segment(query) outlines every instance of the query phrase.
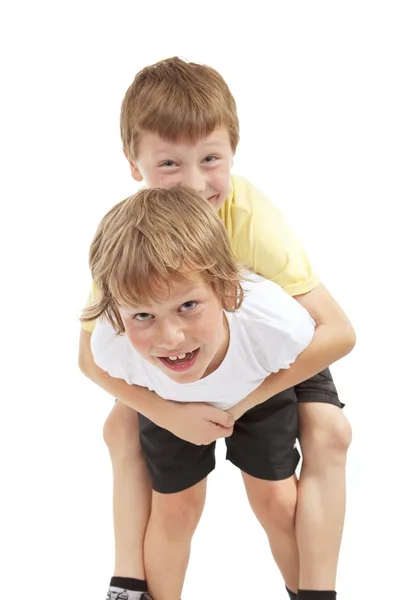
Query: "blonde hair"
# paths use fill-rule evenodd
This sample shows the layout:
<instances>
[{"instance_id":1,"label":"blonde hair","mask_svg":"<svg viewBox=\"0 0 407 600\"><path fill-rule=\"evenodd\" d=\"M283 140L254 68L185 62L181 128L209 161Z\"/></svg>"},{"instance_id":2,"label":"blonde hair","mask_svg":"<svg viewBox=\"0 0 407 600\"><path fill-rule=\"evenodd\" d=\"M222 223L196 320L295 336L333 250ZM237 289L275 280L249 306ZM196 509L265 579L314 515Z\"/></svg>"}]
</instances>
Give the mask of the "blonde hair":
<instances>
[{"instance_id":1,"label":"blonde hair","mask_svg":"<svg viewBox=\"0 0 407 600\"><path fill-rule=\"evenodd\" d=\"M135 306L146 305L159 298L159 293L166 289L169 293L171 282L177 279L188 280L188 275L199 274L211 285L225 310L234 311L240 307L243 297L243 290L241 286L241 272L233 255L224 225L208 203L192 190L176 187L169 189L145 189L119 203L109 211L100 223L90 248L89 262L93 279L99 291L98 302L84 310L81 321L92 321L104 315L118 334L125 331L119 311L119 305Z\"/></svg>"},{"instance_id":2,"label":"blonde hair","mask_svg":"<svg viewBox=\"0 0 407 600\"><path fill-rule=\"evenodd\" d=\"M229 133L232 150L235 152L239 139L239 124L235 101L225 81L217 71L208 66L185 61L177 57L173 57L144 68L136 75L123 100L121 110L120 125L122 144L127 156L131 161L136 159L141 132L146 131L155 133L164 139L174 141L185 138L194 143L220 127L226 127Z\"/></svg>"}]
</instances>

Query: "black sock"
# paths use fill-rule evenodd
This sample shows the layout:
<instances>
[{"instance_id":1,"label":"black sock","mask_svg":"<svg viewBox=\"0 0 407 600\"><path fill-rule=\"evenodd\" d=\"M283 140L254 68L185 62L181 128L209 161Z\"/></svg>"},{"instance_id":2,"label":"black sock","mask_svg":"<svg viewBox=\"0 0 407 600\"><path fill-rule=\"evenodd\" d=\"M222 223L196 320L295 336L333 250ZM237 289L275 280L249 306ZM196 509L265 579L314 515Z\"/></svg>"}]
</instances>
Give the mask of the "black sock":
<instances>
[{"instance_id":1,"label":"black sock","mask_svg":"<svg viewBox=\"0 0 407 600\"><path fill-rule=\"evenodd\" d=\"M128 590L140 592L147 592L147 585L145 580L141 580L132 578L112 576L110 583L110 587L122 588Z\"/></svg>"},{"instance_id":2,"label":"black sock","mask_svg":"<svg viewBox=\"0 0 407 600\"><path fill-rule=\"evenodd\" d=\"M297 594L296 594L291 591L286 587L287 592L290 598L290 600L297 600L298 598Z\"/></svg>"},{"instance_id":3,"label":"black sock","mask_svg":"<svg viewBox=\"0 0 407 600\"><path fill-rule=\"evenodd\" d=\"M298 600L335 600L337 595L335 591L326 591L304 590L298 590Z\"/></svg>"}]
</instances>

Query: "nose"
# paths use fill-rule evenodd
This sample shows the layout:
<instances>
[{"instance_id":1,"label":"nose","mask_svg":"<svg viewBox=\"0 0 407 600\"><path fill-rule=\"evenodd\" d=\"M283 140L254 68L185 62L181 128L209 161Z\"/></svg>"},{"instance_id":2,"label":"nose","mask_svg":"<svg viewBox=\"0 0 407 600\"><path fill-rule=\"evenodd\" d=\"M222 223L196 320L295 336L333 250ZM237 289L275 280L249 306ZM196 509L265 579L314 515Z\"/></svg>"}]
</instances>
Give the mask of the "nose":
<instances>
[{"instance_id":1,"label":"nose","mask_svg":"<svg viewBox=\"0 0 407 600\"><path fill-rule=\"evenodd\" d=\"M191 167L185 174L183 180L183 184L191 188L199 194L203 194L205 192L206 186L205 174L201 170L200 168L195 167Z\"/></svg>"},{"instance_id":2,"label":"nose","mask_svg":"<svg viewBox=\"0 0 407 600\"><path fill-rule=\"evenodd\" d=\"M158 344L159 347L164 348L169 351L177 349L180 345L184 343L185 339L185 335L183 330L179 323L175 321L166 321L168 322L162 323L159 331Z\"/></svg>"}]
</instances>

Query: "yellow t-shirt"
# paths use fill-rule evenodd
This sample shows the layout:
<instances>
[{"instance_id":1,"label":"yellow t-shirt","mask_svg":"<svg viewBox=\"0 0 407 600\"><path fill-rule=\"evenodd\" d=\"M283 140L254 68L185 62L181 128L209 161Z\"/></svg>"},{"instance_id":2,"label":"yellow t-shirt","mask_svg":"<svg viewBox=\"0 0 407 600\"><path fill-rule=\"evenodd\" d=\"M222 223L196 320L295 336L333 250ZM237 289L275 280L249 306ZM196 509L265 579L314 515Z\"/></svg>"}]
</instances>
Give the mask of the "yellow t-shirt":
<instances>
[{"instance_id":1,"label":"yellow t-shirt","mask_svg":"<svg viewBox=\"0 0 407 600\"><path fill-rule=\"evenodd\" d=\"M231 176L231 190L229 196L219 211L219 215L226 227L233 252L237 259L260 275L277 283L288 293L293 296L309 292L318 285L319 279L313 271L309 262L301 246L288 227L284 220L280 211L272 204L268 198L243 177ZM88 298L87 307L96 301L97 289L93 281L92 288ZM82 328L92 333L95 322L82 323Z\"/></svg>"}]
</instances>

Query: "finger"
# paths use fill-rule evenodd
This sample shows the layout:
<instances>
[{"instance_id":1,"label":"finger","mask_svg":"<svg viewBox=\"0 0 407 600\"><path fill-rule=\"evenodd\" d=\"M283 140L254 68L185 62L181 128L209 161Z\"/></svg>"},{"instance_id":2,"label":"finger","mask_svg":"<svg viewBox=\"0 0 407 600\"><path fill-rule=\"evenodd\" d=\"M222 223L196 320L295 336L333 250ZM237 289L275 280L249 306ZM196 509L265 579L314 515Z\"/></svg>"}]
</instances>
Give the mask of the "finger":
<instances>
[{"instance_id":1,"label":"finger","mask_svg":"<svg viewBox=\"0 0 407 600\"><path fill-rule=\"evenodd\" d=\"M211 412L210 417L211 421L216 424L223 427L231 427L233 426L235 421L233 417L230 413L216 409L215 410Z\"/></svg>"},{"instance_id":2,"label":"finger","mask_svg":"<svg viewBox=\"0 0 407 600\"><path fill-rule=\"evenodd\" d=\"M220 425L217 423L210 422L210 423L212 427L217 429L222 432L224 432L229 429L233 431L233 429L234 425L233 425L230 427L225 427L222 425Z\"/></svg>"},{"instance_id":3,"label":"finger","mask_svg":"<svg viewBox=\"0 0 407 600\"><path fill-rule=\"evenodd\" d=\"M216 426L215 424L214 429L214 439L219 439L227 437L230 437L233 433L233 427L228 428Z\"/></svg>"}]
</instances>

